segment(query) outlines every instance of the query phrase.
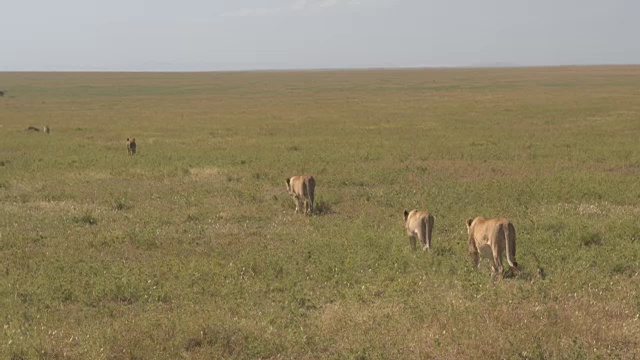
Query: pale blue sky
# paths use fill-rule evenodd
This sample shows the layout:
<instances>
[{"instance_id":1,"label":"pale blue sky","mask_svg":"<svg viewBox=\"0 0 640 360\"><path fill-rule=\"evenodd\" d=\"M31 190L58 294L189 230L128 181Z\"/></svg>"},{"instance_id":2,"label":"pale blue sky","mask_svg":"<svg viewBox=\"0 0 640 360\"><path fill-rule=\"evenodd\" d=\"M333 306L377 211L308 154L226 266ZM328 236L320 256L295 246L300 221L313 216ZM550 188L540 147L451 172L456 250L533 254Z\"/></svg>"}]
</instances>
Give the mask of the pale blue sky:
<instances>
[{"instance_id":1,"label":"pale blue sky","mask_svg":"<svg viewBox=\"0 0 640 360\"><path fill-rule=\"evenodd\" d=\"M211 70L447 66L468 66L501 64L526 65L611 64L640 64L640 1L634 0L267 0L107 0L0 0L0 70Z\"/></svg>"}]
</instances>

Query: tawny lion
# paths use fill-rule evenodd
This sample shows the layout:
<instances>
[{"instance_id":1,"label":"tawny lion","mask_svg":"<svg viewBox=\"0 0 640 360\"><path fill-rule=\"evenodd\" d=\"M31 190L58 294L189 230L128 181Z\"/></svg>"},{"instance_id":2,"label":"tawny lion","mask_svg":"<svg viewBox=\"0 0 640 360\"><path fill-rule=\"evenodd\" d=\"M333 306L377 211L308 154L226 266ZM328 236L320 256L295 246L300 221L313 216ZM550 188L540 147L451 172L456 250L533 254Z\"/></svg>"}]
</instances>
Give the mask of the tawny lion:
<instances>
[{"instance_id":1,"label":"tawny lion","mask_svg":"<svg viewBox=\"0 0 640 360\"><path fill-rule=\"evenodd\" d=\"M427 211L410 210L410 212L405 209L404 214L405 226L409 240L413 250L416 250L416 245L417 239L420 239L422 246L422 250L425 251L431 248L432 233L434 222L434 217Z\"/></svg>"},{"instance_id":2,"label":"tawny lion","mask_svg":"<svg viewBox=\"0 0 640 360\"><path fill-rule=\"evenodd\" d=\"M492 265L493 273L498 273L503 274L504 270L502 262L502 254L506 252L508 264L515 270L518 265L515 259L516 253L516 233L513 224L507 218L494 218L488 219L484 217L477 217L474 219L466 219L468 233L469 253L472 258L476 269L479 265L479 259L481 252L484 257L489 257Z\"/></svg>"},{"instance_id":3,"label":"tawny lion","mask_svg":"<svg viewBox=\"0 0 640 360\"><path fill-rule=\"evenodd\" d=\"M127 150L129 155L135 155L136 151L136 145L135 138L129 139L128 137L127 140Z\"/></svg>"},{"instance_id":4,"label":"tawny lion","mask_svg":"<svg viewBox=\"0 0 640 360\"><path fill-rule=\"evenodd\" d=\"M307 215L311 215L313 210L315 193L315 180L313 176L309 175L304 175L300 176L293 176L286 179L287 191L292 197L296 205L295 213L302 211Z\"/></svg>"}]
</instances>

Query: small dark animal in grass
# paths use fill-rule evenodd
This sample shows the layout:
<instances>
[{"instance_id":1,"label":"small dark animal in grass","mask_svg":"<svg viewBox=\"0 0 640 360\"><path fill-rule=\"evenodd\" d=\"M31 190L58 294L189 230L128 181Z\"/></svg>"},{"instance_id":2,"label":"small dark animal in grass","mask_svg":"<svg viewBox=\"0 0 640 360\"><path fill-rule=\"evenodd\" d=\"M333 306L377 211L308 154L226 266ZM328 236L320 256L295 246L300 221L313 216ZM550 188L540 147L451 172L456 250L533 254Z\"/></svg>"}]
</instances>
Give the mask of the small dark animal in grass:
<instances>
[{"instance_id":1,"label":"small dark animal in grass","mask_svg":"<svg viewBox=\"0 0 640 360\"><path fill-rule=\"evenodd\" d=\"M493 274L498 273L503 274L504 270L502 262L502 254L506 252L508 264L515 270L518 265L515 259L516 251L516 233L513 224L507 218L494 218L488 219L484 217L477 217L474 219L467 219L469 253L473 260L476 269L479 264L479 258L481 254L485 257L489 257L492 265Z\"/></svg>"},{"instance_id":2,"label":"small dark animal in grass","mask_svg":"<svg viewBox=\"0 0 640 360\"><path fill-rule=\"evenodd\" d=\"M29 126L27 129L27 131L33 131L38 132L41 130L38 128L33 126Z\"/></svg>"},{"instance_id":3,"label":"small dark animal in grass","mask_svg":"<svg viewBox=\"0 0 640 360\"><path fill-rule=\"evenodd\" d=\"M416 250L417 239L420 239L422 246L422 250L425 251L431 248L432 233L434 222L434 217L427 211L421 211L415 210L407 211L405 208L404 213L405 227L413 250Z\"/></svg>"},{"instance_id":4,"label":"small dark animal in grass","mask_svg":"<svg viewBox=\"0 0 640 360\"><path fill-rule=\"evenodd\" d=\"M313 176L309 175L304 175L300 176L293 176L286 179L287 191L292 197L296 205L295 213L302 211L307 215L311 215L313 210L315 193L315 180Z\"/></svg>"},{"instance_id":5,"label":"small dark animal in grass","mask_svg":"<svg viewBox=\"0 0 640 360\"><path fill-rule=\"evenodd\" d=\"M129 139L128 137L127 139L127 150L129 155L135 155L136 153L136 147L137 149L135 138Z\"/></svg>"},{"instance_id":6,"label":"small dark animal in grass","mask_svg":"<svg viewBox=\"0 0 640 360\"><path fill-rule=\"evenodd\" d=\"M50 132L50 127L47 125L46 124L43 128L44 133L49 134Z\"/></svg>"},{"instance_id":7,"label":"small dark animal in grass","mask_svg":"<svg viewBox=\"0 0 640 360\"><path fill-rule=\"evenodd\" d=\"M0 91L0 97L4 96L5 92L4 94L4 91Z\"/></svg>"}]
</instances>

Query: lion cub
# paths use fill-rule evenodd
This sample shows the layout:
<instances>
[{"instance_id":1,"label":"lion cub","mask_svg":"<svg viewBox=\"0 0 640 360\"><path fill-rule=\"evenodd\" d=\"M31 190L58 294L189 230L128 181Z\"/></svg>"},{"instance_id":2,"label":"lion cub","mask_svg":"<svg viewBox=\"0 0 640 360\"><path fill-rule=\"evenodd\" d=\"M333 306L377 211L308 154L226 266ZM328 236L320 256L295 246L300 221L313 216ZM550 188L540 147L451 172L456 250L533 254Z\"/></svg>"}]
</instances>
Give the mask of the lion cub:
<instances>
[{"instance_id":1,"label":"lion cub","mask_svg":"<svg viewBox=\"0 0 640 360\"><path fill-rule=\"evenodd\" d=\"M135 138L129 139L128 137L127 140L127 150L129 155L135 155L136 151L136 145Z\"/></svg>"},{"instance_id":2,"label":"lion cub","mask_svg":"<svg viewBox=\"0 0 640 360\"><path fill-rule=\"evenodd\" d=\"M504 270L502 262L502 254L506 252L508 264L515 270L518 265L515 259L516 249L516 233L513 225L507 218L494 218L488 219L484 217L477 217L474 219L466 219L468 233L469 253L472 258L476 269L479 265L480 252L485 257L489 257L491 261L493 273L498 273L503 274Z\"/></svg>"},{"instance_id":3,"label":"lion cub","mask_svg":"<svg viewBox=\"0 0 640 360\"><path fill-rule=\"evenodd\" d=\"M417 238L419 238L422 243L422 250L425 251L431 248L432 233L434 222L434 217L427 211L410 210L410 212L405 209L404 214L405 226L409 240L413 250L416 250L416 246Z\"/></svg>"},{"instance_id":4,"label":"lion cub","mask_svg":"<svg viewBox=\"0 0 640 360\"><path fill-rule=\"evenodd\" d=\"M306 215L312 215L315 193L315 180L313 176L309 175L304 175L300 176L293 176L286 179L287 191L292 197L296 205L295 213L299 213L302 209Z\"/></svg>"}]
</instances>

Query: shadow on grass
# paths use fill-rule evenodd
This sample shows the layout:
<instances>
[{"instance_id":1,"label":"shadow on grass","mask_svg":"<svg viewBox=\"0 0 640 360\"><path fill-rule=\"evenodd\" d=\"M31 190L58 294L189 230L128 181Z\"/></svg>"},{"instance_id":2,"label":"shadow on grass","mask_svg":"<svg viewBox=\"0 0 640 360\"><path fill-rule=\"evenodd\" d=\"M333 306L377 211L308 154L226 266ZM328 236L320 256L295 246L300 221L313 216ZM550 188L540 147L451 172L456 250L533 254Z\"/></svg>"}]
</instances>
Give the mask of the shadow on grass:
<instances>
[{"instance_id":1,"label":"shadow on grass","mask_svg":"<svg viewBox=\"0 0 640 360\"><path fill-rule=\"evenodd\" d=\"M314 204L313 215L317 215L320 216L334 214L334 212L331 205L328 203L324 201L319 201Z\"/></svg>"},{"instance_id":2,"label":"shadow on grass","mask_svg":"<svg viewBox=\"0 0 640 360\"><path fill-rule=\"evenodd\" d=\"M72 221L77 224L88 225L96 225L98 221L93 215L89 213L85 213L85 214L79 217L74 217L73 216Z\"/></svg>"}]
</instances>

